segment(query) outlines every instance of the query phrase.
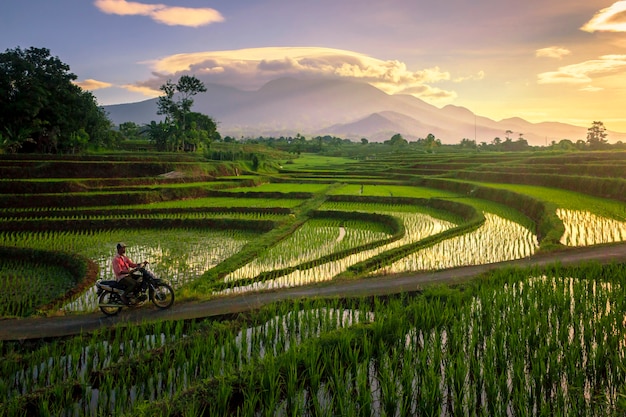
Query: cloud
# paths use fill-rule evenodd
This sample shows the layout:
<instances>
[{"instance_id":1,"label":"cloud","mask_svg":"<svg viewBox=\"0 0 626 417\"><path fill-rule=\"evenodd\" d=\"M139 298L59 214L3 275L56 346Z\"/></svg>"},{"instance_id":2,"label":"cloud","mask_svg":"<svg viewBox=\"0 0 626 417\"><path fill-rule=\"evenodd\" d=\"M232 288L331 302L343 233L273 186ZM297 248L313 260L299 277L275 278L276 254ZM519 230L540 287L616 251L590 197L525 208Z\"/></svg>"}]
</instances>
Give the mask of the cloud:
<instances>
[{"instance_id":1,"label":"cloud","mask_svg":"<svg viewBox=\"0 0 626 417\"><path fill-rule=\"evenodd\" d=\"M208 8L194 8L176 7L159 4L147 4L123 0L95 0L94 4L98 9L107 14L126 15L135 15L148 16L157 22L171 26L179 25L182 26L197 27L223 21L224 19L220 13L214 9Z\"/></svg>"},{"instance_id":2,"label":"cloud","mask_svg":"<svg viewBox=\"0 0 626 417\"><path fill-rule=\"evenodd\" d=\"M538 84L568 83L590 83L592 80L592 76L601 76L615 74L626 70L626 55L605 55L597 59L585 61L581 63L569 65L561 67L556 71L542 73L538 75Z\"/></svg>"},{"instance_id":3,"label":"cloud","mask_svg":"<svg viewBox=\"0 0 626 417\"><path fill-rule=\"evenodd\" d=\"M535 57L543 57L560 59L564 56L568 55L572 52L566 48L555 46L544 48L536 50Z\"/></svg>"},{"instance_id":4,"label":"cloud","mask_svg":"<svg viewBox=\"0 0 626 417\"><path fill-rule=\"evenodd\" d=\"M589 85L579 89L580 91L589 92L597 92L602 91L605 89L601 87L597 87Z\"/></svg>"},{"instance_id":5,"label":"cloud","mask_svg":"<svg viewBox=\"0 0 626 417\"><path fill-rule=\"evenodd\" d=\"M485 78L485 72L482 70L474 74L468 76L462 77L458 77L453 80L455 83L459 83L470 80L481 80Z\"/></svg>"},{"instance_id":6,"label":"cloud","mask_svg":"<svg viewBox=\"0 0 626 417\"><path fill-rule=\"evenodd\" d=\"M619 1L606 8L601 10L595 14L591 20L581 27L581 30L589 32L601 31L614 32L626 32L626 1Z\"/></svg>"},{"instance_id":7,"label":"cloud","mask_svg":"<svg viewBox=\"0 0 626 417\"><path fill-rule=\"evenodd\" d=\"M127 84L120 86L123 88L129 91L139 93L145 96L150 97L157 97L163 95L163 92L159 90L156 90L151 87L142 86L140 85Z\"/></svg>"},{"instance_id":8,"label":"cloud","mask_svg":"<svg viewBox=\"0 0 626 417\"><path fill-rule=\"evenodd\" d=\"M154 69L154 78L140 84L144 88L150 88L156 91L168 79L175 79L184 74L193 74L206 83L216 83L246 89L256 89L272 79L289 76L300 77L346 79L368 83L390 94L403 93L433 100L449 99L457 96L454 92L433 88L430 84L451 79L450 73L435 67L412 71L408 69L405 63L395 60L381 60L350 51L327 48L305 47L268 47L236 50L203 52L172 55L149 63Z\"/></svg>"},{"instance_id":9,"label":"cloud","mask_svg":"<svg viewBox=\"0 0 626 417\"><path fill-rule=\"evenodd\" d=\"M111 87L112 85L111 83L99 81L92 79L88 79L79 82L75 82L75 84L83 89L88 91L92 91Z\"/></svg>"}]
</instances>

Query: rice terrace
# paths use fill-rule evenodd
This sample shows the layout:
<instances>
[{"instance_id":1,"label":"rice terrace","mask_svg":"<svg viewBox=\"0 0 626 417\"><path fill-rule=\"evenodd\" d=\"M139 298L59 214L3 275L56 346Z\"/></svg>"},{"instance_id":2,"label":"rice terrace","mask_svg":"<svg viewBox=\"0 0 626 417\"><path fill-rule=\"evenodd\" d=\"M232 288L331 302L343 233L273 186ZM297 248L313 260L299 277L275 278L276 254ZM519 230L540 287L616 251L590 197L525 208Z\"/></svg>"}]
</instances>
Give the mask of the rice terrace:
<instances>
[{"instance_id":1,"label":"rice terrace","mask_svg":"<svg viewBox=\"0 0 626 417\"><path fill-rule=\"evenodd\" d=\"M352 153L291 153L258 144L211 143L212 159L207 154L155 152L149 149L87 154L0 154L0 275L4 290L0 295L1 416L155 416L617 416L626 414L626 259L563 261L569 256L589 250L601 255L623 247L626 240L626 150L497 152L469 150L363 152L373 144L354 144ZM149 260L152 271L173 286L177 300L171 310L159 311L150 303L109 318L100 313L94 285L98 279L113 279L110 264L118 240L126 242L131 260Z\"/></svg>"}]
</instances>

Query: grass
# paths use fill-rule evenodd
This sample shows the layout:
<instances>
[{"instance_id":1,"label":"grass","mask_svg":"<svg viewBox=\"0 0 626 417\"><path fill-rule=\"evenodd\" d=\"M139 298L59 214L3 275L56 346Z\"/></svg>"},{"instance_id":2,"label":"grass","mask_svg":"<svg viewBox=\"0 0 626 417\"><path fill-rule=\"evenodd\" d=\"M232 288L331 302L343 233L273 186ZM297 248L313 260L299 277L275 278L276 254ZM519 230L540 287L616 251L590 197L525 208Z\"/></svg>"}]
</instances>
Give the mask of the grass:
<instances>
[{"instance_id":1,"label":"grass","mask_svg":"<svg viewBox=\"0 0 626 417\"><path fill-rule=\"evenodd\" d=\"M354 195L377 196L402 197L423 198L448 198L457 197L457 194L443 190L432 189L434 188L384 184L349 184L336 189L331 193L338 195Z\"/></svg>"},{"instance_id":2,"label":"grass","mask_svg":"<svg viewBox=\"0 0 626 417\"><path fill-rule=\"evenodd\" d=\"M299 300L281 302L235 316L187 322L164 322L101 330L95 333L37 343L0 343L0 372L8 377L0 385L0 412L8 415L33 408L61 415L67 410L79 415L195 415L204 408L215 415L266 414L306 415L311 412L359 416L365 406L376 415L412 415L433 412L437 415L506 415L508 410L515 410L515 415L622 415L625 373L620 364L624 354L623 335L613 329L621 324L626 300L621 283L626 275L625 267L588 265L569 268L513 269L492 272L459 287L429 286L421 292L388 297ZM80 395L62 395L78 387Z\"/></svg>"},{"instance_id":3,"label":"grass","mask_svg":"<svg viewBox=\"0 0 626 417\"><path fill-rule=\"evenodd\" d=\"M324 190L329 186L326 184L300 184L278 183L266 183L255 187L240 187L231 189L230 191L235 193L240 192L275 192L284 193L299 192L316 193Z\"/></svg>"},{"instance_id":4,"label":"grass","mask_svg":"<svg viewBox=\"0 0 626 417\"><path fill-rule=\"evenodd\" d=\"M626 220L626 206L624 203L609 199L605 199L571 191L538 186L515 184L483 183L475 183L491 187L504 189L531 196L543 201L554 203L557 207L573 210L589 211L600 216L608 217L618 220Z\"/></svg>"},{"instance_id":5,"label":"grass","mask_svg":"<svg viewBox=\"0 0 626 417\"><path fill-rule=\"evenodd\" d=\"M289 159L288 163L284 163L282 167L291 170L301 170L305 171L326 170L334 168L343 168L347 165L356 163L352 158L329 157L315 154L300 154L297 158Z\"/></svg>"},{"instance_id":6,"label":"grass","mask_svg":"<svg viewBox=\"0 0 626 417\"><path fill-rule=\"evenodd\" d=\"M247 198L232 196L234 197L215 197L201 198L189 200L177 201L171 201L139 205L120 206L120 208L184 208L207 207L264 207L262 208L275 207L292 208L297 206L304 201L299 199L275 198Z\"/></svg>"},{"instance_id":7,"label":"grass","mask_svg":"<svg viewBox=\"0 0 626 417\"><path fill-rule=\"evenodd\" d=\"M287 301L231 316L185 322L167 322L115 327L94 333L46 341L0 342L0 416L20 413L66 415L196 415L202 412L215 414L298 415L427 415L622 415L626 388L626 373L621 365L624 355L623 326L625 266L584 265L573 268L554 266L530 270L502 269L457 286L428 286L396 296L358 298L353 296ZM456 216L407 203L398 204L393 198L438 198L467 204L486 214L494 229L487 236L482 229L443 241L466 241L436 257L470 253L475 263L484 253L483 248L505 246L495 233L513 234L511 221L534 231L533 221L510 207L437 189L404 185L400 179L385 181L366 172L389 173L418 164L400 154L383 162L303 155L283 165L288 183L266 183L257 187L239 187L236 192L315 193L312 199L216 197L163 202L122 208L191 208L228 207L286 207L293 215L278 216L277 228L267 233L218 231L206 229L129 229L51 232L0 232L0 245L77 252L99 263L101 277L111 277L109 264L117 241L126 241L131 259L152 261L156 273L178 284L177 294L206 298L211 285L194 285L193 279L213 281L257 258L265 273L269 263L282 255L287 266L321 254L303 256L302 246L328 246L326 253L345 248L337 242L340 222L323 218L323 210L363 211L392 214L406 222L426 216L458 224ZM27 315L65 289L63 271L34 263L4 263L0 269L0 279L8 289L0 306L14 305L6 315ZM583 210L618 220L626 219L625 204L577 193L535 186L479 183L486 186L514 191L571 210ZM363 262L398 244L413 242L432 232L415 227L403 241L367 250L309 268L299 283L305 284L321 277L332 277L354 263ZM369 242L387 229L379 225L342 217L342 226L370 234L354 238ZM382 197L387 202L323 202L330 195ZM456 158L436 154L424 161L435 168ZM45 218L46 208L32 209L33 217ZM470 165L484 156L462 156ZM119 221L110 205L112 222ZM488 160L500 160L500 155L489 155ZM317 241L303 232L320 235ZM234 185L220 180L213 185ZM353 247L345 235L343 245ZM10 223L24 221L16 216Z\"/></svg>"}]
</instances>

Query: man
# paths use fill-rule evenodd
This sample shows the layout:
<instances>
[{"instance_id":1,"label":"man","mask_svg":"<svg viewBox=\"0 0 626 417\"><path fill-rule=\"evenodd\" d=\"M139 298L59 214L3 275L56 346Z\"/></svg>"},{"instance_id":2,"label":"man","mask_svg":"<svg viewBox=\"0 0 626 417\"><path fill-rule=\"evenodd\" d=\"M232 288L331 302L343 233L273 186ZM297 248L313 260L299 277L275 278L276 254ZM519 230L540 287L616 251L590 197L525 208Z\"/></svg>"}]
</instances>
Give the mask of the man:
<instances>
[{"instance_id":1,"label":"man","mask_svg":"<svg viewBox=\"0 0 626 417\"><path fill-rule=\"evenodd\" d=\"M117 244L117 252L112 261L112 267L117 281L123 285L124 292L120 294L123 302L128 304L129 301L125 294L131 294L139 283L130 274L132 269L142 266L141 264L136 264L125 255L126 251L126 244L121 242Z\"/></svg>"}]
</instances>

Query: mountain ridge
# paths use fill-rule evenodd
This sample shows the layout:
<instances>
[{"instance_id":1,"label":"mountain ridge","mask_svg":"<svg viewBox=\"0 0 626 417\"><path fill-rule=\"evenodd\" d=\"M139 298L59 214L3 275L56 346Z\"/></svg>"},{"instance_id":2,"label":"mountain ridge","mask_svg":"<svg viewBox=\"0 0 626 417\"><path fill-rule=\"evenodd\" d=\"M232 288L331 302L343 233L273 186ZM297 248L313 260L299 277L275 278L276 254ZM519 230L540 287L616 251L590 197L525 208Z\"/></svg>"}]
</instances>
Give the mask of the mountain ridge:
<instances>
[{"instance_id":1,"label":"mountain ridge","mask_svg":"<svg viewBox=\"0 0 626 417\"><path fill-rule=\"evenodd\" d=\"M206 93L195 96L192 110L211 116L218 124L218 130L222 136L240 137L314 135L331 135L358 141L362 138L375 142L385 141L398 132L407 140L423 138L432 133L444 144L459 143L463 138L489 143L497 136L502 140L507 137L517 140L521 136L531 145L545 145L565 139L573 141L586 140L587 128L556 122L531 123L517 116L497 121L475 114L467 108L450 104L439 108L413 96L407 95L390 95L368 84L345 80L303 79L285 77L270 81L256 90L249 91L217 84L208 84ZM103 106L112 122L117 125L121 123L131 121L141 125L163 119L157 113L157 98L137 102ZM607 132L609 141L626 141L626 133Z\"/></svg>"}]
</instances>

